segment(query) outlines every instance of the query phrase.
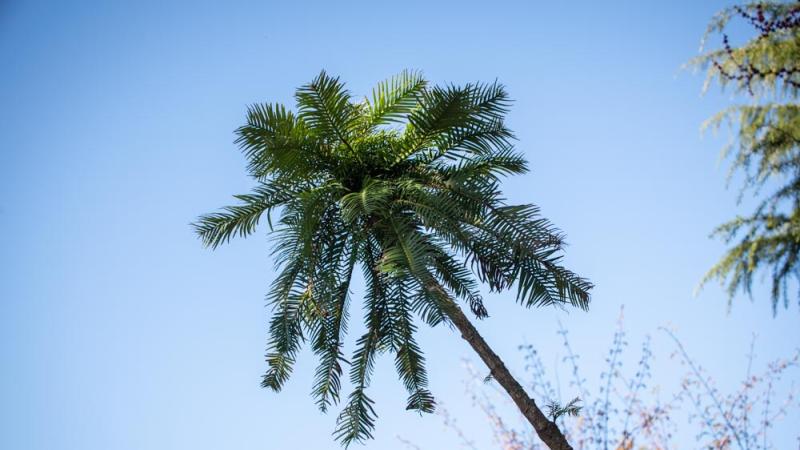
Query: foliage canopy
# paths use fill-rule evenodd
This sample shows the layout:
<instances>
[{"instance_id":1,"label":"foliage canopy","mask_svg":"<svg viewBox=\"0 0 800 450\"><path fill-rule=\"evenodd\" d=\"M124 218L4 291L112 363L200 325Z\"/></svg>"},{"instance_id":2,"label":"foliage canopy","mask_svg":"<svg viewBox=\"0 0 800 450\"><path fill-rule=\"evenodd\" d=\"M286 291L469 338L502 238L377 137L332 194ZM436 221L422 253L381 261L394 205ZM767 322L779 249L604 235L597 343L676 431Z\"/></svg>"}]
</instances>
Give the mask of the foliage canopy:
<instances>
[{"instance_id":1,"label":"foliage canopy","mask_svg":"<svg viewBox=\"0 0 800 450\"><path fill-rule=\"evenodd\" d=\"M714 35L722 35L722 46L705 53L690 63L707 69L707 86L714 81L747 98L750 102L726 109L710 119L705 126L716 127L726 123L738 129L735 140L723 150L723 156L731 160L730 175L742 173L745 181L741 191L770 191L750 215L740 216L719 226L712 234L733 245L723 257L707 274L703 283L716 278L726 286L730 300L739 289L750 294L754 278L760 270L769 271L771 278L771 296L774 313L780 301L788 308L792 278L796 289L800 276L800 151L800 105L797 101L800 90L800 2L779 2L772 1L746 4L725 9L713 19L706 34L706 39ZM727 30L735 18L741 19L757 34L739 47L731 45Z\"/></svg>"},{"instance_id":2,"label":"foliage canopy","mask_svg":"<svg viewBox=\"0 0 800 450\"><path fill-rule=\"evenodd\" d=\"M320 360L312 393L322 411L339 401L344 366L349 364L349 378L353 387L338 418L335 435L344 445L371 437L376 417L367 389L377 353L394 353L397 374L409 392L407 409L432 412L435 401L428 389L424 355L415 339L417 317L431 326L448 322L456 300L464 301L479 319L489 315L479 292L479 280L497 292L516 287L516 300L525 307L567 303L582 308L588 307L590 283L561 266L562 235L531 205L509 205L504 199L499 186L501 176L527 172L526 160L512 147L513 136L502 121L510 102L504 87L498 84L430 86L419 73L407 71L375 86L371 98L354 99L339 79L324 73L296 91L297 112L275 104L256 104L249 107L246 124L237 130L237 141L247 159L249 174L258 182L250 193L236 196L240 203L200 217L194 226L205 245L214 248L235 236L251 235L262 218L268 219L274 241L274 256L280 269L267 298L273 309L267 355L268 369L261 384L278 392L288 379L301 344L308 343ZM342 341L348 327L350 283L355 269L361 269L366 283L364 319L365 329L350 360L344 357Z\"/></svg>"}]
</instances>

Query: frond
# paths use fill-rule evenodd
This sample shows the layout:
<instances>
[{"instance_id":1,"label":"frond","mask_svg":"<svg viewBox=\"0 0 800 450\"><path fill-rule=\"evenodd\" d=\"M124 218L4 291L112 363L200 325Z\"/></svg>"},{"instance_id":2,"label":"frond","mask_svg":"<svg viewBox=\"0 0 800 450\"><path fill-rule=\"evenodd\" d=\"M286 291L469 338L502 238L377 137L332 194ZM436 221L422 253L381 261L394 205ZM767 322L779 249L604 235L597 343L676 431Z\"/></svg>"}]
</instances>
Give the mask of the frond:
<instances>
[{"instance_id":1,"label":"frond","mask_svg":"<svg viewBox=\"0 0 800 450\"><path fill-rule=\"evenodd\" d=\"M327 242L321 241L323 247L321 263L317 267L314 286L321 314L314 316L317 325L309 325L314 335L313 350L320 358L320 363L316 371L312 395L317 399L317 405L324 413L330 405L338 403L341 386L342 364L345 360L342 351L342 337L347 329L349 290L353 270L358 258L358 249L356 244L347 233L343 233L340 226L339 230L333 230ZM325 235L320 238L326 239Z\"/></svg>"},{"instance_id":2,"label":"frond","mask_svg":"<svg viewBox=\"0 0 800 450\"><path fill-rule=\"evenodd\" d=\"M265 183L254 188L252 194L237 195L233 197L243 202L238 205L224 207L222 211L201 216L193 223L193 227L205 246L214 248L223 243L227 243L234 236L245 237L253 233L262 215L269 214L272 209L289 201L296 193L297 187L289 184L277 183Z\"/></svg>"},{"instance_id":3,"label":"frond","mask_svg":"<svg viewBox=\"0 0 800 450\"><path fill-rule=\"evenodd\" d=\"M444 250L440 248L436 255L433 258L433 269L438 280L453 293L455 297L466 301L474 315L480 319L488 318L488 312L485 307L482 296L478 292L478 286L472 274L464 264L458 261Z\"/></svg>"},{"instance_id":4,"label":"frond","mask_svg":"<svg viewBox=\"0 0 800 450\"><path fill-rule=\"evenodd\" d=\"M388 183L383 181L368 178L364 183L360 191L346 194L340 200L342 211L342 215L345 221L350 223L354 222L359 218L363 218L371 215L377 212L383 212L388 206L392 192L392 186Z\"/></svg>"},{"instance_id":5,"label":"frond","mask_svg":"<svg viewBox=\"0 0 800 450\"><path fill-rule=\"evenodd\" d=\"M589 305L589 291L593 288L592 284L561 265L561 256L555 256L552 251L524 257L519 271L517 300L526 307L533 307L557 305L567 302L576 307L587 310Z\"/></svg>"},{"instance_id":6,"label":"frond","mask_svg":"<svg viewBox=\"0 0 800 450\"><path fill-rule=\"evenodd\" d=\"M279 392L290 376L297 354L303 339L301 324L301 307L306 295L300 274L302 269L302 261L298 260L285 268L273 283L271 301L275 310L269 326L270 336L266 358L268 369L262 380L262 386Z\"/></svg>"},{"instance_id":7,"label":"frond","mask_svg":"<svg viewBox=\"0 0 800 450\"><path fill-rule=\"evenodd\" d=\"M330 220L331 215L330 186L324 186L317 189L300 193L297 200L287 205L280 220L280 226L276 231L273 253L279 266L283 266L281 273L273 283L268 300L274 311L270 326L270 337L267 356L268 370L261 385L277 391L289 377L296 354L303 339L302 325L309 322L307 310L310 306L318 306L314 286L316 270L321 259L320 246L316 245L322 235L334 236L336 224Z\"/></svg>"},{"instance_id":8,"label":"frond","mask_svg":"<svg viewBox=\"0 0 800 450\"><path fill-rule=\"evenodd\" d=\"M486 151L482 154L463 159L453 166L446 166L442 168L441 172L450 182L463 185L474 181L494 183L502 176L525 174L528 170L527 162L523 156L511 147L503 147Z\"/></svg>"},{"instance_id":9,"label":"frond","mask_svg":"<svg viewBox=\"0 0 800 450\"><path fill-rule=\"evenodd\" d=\"M563 237L547 220L540 216L538 208L532 205L510 205L487 208L488 216L485 223L478 226L510 251L513 270L511 278L518 284L517 300L526 307L543 306L568 302L573 306L588 309L589 291L594 287L591 283L561 266L561 250L563 243Z\"/></svg>"},{"instance_id":10,"label":"frond","mask_svg":"<svg viewBox=\"0 0 800 450\"><path fill-rule=\"evenodd\" d=\"M393 277L402 277L411 278L418 287L419 294L413 297L412 309L430 325L435 326L440 323L447 322L447 311L450 306L451 300L430 272L434 256L438 253L438 249L413 221L396 216L388 218L384 235L387 239L383 246L384 250L378 267L381 272Z\"/></svg>"},{"instance_id":11,"label":"frond","mask_svg":"<svg viewBox=\"0 0 800 450\"><path fill-rule=\"evenodd\" d=\"M434 411L435 403L432 394L427 390L428 381L424 356L413 335L416 330L409 306L409 295L412 288L410 281L403 278L394 280L393 300L389 309L393 333L392 345L395 352L395 366L399 376L409 393L407 410L415 410L421 413L430 413Z\"/></svg>"},{"instance_id":12,"label":"frond","mask_svg":"<svg viewBox=\"0 0 800 450\"><path fill-rule=\"evenodd\" d=\"M298 89L295 97L298 105L298 115L315 133L332 142L337 141L353 153L353 149L350 142L351 138L351 133L358 125L360 114L356 106L352 104L350 95L338 77L332 77L322 71L312 82Z\"/></svg>"},{"instance_id":13,"label":"frond","mask_svg":"<svg viewBox=\"0 0 800 450\"><path fill-rule=\"evenodd\" d=\"M563 241L561 234L545 219L541 217L538 208L532 205L504 205L497 199L495 186L491 183L485 188L483 184L453 183L445 177L436 194L420 189L404 189L405 197L397 202L409 205L427 226L433 227L434 232L463 255L481 280L488 283L492 290L501 291L517 284L517 301L528 307L565 303L584 308L588 307L590 283L562 267L559 256ZM467 277L462 273L459 278L441 279L456 294L475 291L454 283ZM473 294L465 297L480 317L486 312L479 296ZM436 247L427 247L428 254L411 254L413 258L420 260L436 253ZM388 255L398 255L395 264L404 262L399 251ZM409 241L410 249L423 248L413 242ZM455 269L451 267L448 273L456 275Z\"/></svg>"},{"instance_id":14,"label":"frond","mask_svg":"<svg viewBox=\"0 0 800 450\"><path fill-rule=\"evenodd\" d=\"M354 442L361 443L368 439L373 439L373 432L377 415L374 408L374 401L367 395L364 388L356 388L350 393L347 404L338 417L334 434L335 439L347 447Z\"/></svg>"},{"instance_id":15,"label":"frond","mask_svg":"<svg viewBox=\"0 0 800 450\"><path fill-rule=\"evenodd\" d=\"M408 117L409 124L405 133L405 153L398 155L398 161L406 158L426 148L431 148L440 155L457 146L459 142L463 145L471 143L482 148L485 139L503 142L512 137L502 123L502 117L507 112L510 102L503 86L496 83L488 84L469 84L464 87L449 86L445 88L437 87L426 90L420 98L420 107L415 109Z\"/></svg>"},{"instance_id":16,"label":"frond","mask_svg":"<svg viewBox=\"0 0 800 450\"><path fill-rule=\"evenodd\" d=\"M563 235L546 219L542 216L538 207L530 204L524 205L487 205L485 217L483 221L477 225L480 229L485 230L501 239L515 251L520 252L547 249L560 250L563 245Z\"/></svg>"},{"instance_id":17,"label":"frond","mask_svg":"<svg viewBox=\"0 0 800 450\"><path fill-rule=\"evenodd\" d=\"M429 264L430 258L428 238L405 221L393 217L389 219L390 232L384 245L384 250L379 263L379 271L391 276L402 276L410 274L418 274L425 270Z\"/></svg>"},{"instance_id":18,"label":"frond","mask_svg":"<svg viewBox=\"0 0 800 450\"><path fill-rule=\"evenodd\" d=\"M368 243L364 250L364 272L367 283L367 294L365 300L367 331L358 339L356 344L357 348L353 356L350 374L350 380L354 387L348 399L348 403L337 418L337 424L334 434L335 438L346 446L354 442L362 442L366 439L371 439L375 424L376 415L373 406L373 401L367 396L366 392L374 366L375 355L380 349L381 344L384 339L385 327L388 316L387 304L388 298L388 290L383 276L375 269L376 259L374 246Z\"/></svg>"},{"instance_id":19,"label":"frond","mask_svg":"<svg viewBox=\"0 0 800 450\"><path fill-rule=\"evenodd\" d=\"M386 124L403 122L407 115L418 105L418 96L425 90L427 83L420 72L406 70L395 76L378 84L373 90L371 99L368 103L366 118L369 127Z\"/></svg>"},{"instance_id":20,"label":"frond","mask_svg":"<svg viewBox=\"0 0 800 450\"><path fill-rule=\"evenodd\" d=\"M312 177L326 167L327 163L319 142L312 138L312 130L300 119L282 105L276 104L254 104L248 107L247 116L247 124L236 130L237 138L235 142L240 148L248 160L248 173L258 179L277 174L287 175L302 179Z\"/></svg>"},{"instance_id":21,"label":"frond","mask_svg":"<svg viewBox=\"0 0 800 450\"><path fill-rule=\"evenodd\" d=\"M415 153L414 159L429 163L442 159L456 161L488 154L501 149L512 148L511 142L514 138L513 134L506 128L502 120L494 120L489 122L478 122L466 125L460 128L453 128L445 131L432 138L429 146Z\"/></svg>"}]
</instances>

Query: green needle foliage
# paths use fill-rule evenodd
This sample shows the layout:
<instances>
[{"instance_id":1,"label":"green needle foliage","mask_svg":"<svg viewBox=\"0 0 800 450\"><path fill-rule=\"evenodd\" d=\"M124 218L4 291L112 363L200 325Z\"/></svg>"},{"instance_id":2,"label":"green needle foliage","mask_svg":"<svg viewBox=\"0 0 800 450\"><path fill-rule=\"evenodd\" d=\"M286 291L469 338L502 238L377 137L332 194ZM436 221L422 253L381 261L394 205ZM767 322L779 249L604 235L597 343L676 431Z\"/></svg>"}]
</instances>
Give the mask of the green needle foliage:
<instances>
[{"instance_id":1,"label":"green needle foliage","mask_svg":"<svg viewBox=\"0 0 800 450\"><path fill-rule=\"evenodd\" d=\"M772 1L735 6L722 11L711 22L706 37L722 35L721 47L709 51L692 61L693 65L705 68L707 72L707 86L714 81L747 99L749 103L728 108L710 119L705 126L714 128L727 123L738 130L733 142L723 150L723 157L731 160L730 175L741 173L745 180L741 191L768 192L750 215L738 217L718 227L713 234L732 246L723 257L707 274L702 284L717 278L726 287L731 301L736 291L743 290L750 295L754 277L762 270L770 274L773 314L781 300L787 308L792 292L796 292L800 278L800 147L800 105L797 100L800 89L800 2L776 2ZM741 20L753 30L755 35L739 47L731 45L726 31L734 18Z\"/></svg>"},{"instance_id":2,"label":"green needle foliage","mask_svg":"<svg viewBox=\"0 0 800 450\"><path fill-rule=\"evenodd\" d=\"M551 401L547 404L548 414L554 422L563 416L570 416L577 417L581 413L582 408L579 404L581 401L578 396L563 406L558 401Z\"/></svg>"},{"instance_id":3,"label":"green needle foliage","mask_svg":"<svg viewBox=\"0 0 800 450\"><path fill-rule=\"evenodd\" d=\"M246 124L237 130L237 141L248 161L248 172L258 183L251 193L237 196L238 204L199 218L194 227L205 245L214 248L234 237L251 235L262 218L268 220L274 242L274 256L280 269L267 298L273 310L263 386L279 391L290 376L300 346L307 343L319 358L312 394L322 412L339 402L345 366L353 387L337 420L335 437L345 445L371 437L377 417L367 390L377 354L393 353L398 376L409 392L407 409L428 413L434 410L423 353L415 339L419 319L431 326L447 322L457 299L464 302L479 319L489 315L478 289L480 280L494 292L516 287L516 300L525 307L564 304L587 308L591 284L560 265L563 236L531 205L508 205L500 192L500 177L527 172L526 160L512 147L513 136L502 121L511 100L501 84L429 86L419 73L405 72L376 86L369 99L355 100L339 80L324 73L296 91L297 112L275 104L251 105ZM355 270L361 270L366 281L364 320L366 329L349 360L345 359L342 342L348 328L350 283Z\"/></svg>"}]
</instances>

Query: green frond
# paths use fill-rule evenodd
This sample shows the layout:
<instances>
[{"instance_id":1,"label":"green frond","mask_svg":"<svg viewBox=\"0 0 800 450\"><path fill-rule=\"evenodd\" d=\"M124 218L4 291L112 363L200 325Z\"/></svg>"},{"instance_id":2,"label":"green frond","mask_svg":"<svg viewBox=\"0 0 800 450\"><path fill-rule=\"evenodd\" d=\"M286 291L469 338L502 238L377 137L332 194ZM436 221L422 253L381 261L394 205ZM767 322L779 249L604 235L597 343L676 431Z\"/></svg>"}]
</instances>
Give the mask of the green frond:
<instances>
[{"instance_id":1,"label":"green frond","mask_svg":"<svg viewBox=\"0 0 800 450\"><path fill-rule=\"evenodd\" d=\"M366 392L374 366L375 355L380 349L388 314L387 303L388 289L384 279L374 268L376 258L373 247L369 244L365 249L364 257L367 262L364 268L365 277L367 281L367 294L365 300L367 331L356 341L356 350L353 356L350 371L350 380L354 387L347 404L337 419L337 424L334 435L337 440L346 446L354 442L362 442L366 439L370 439L375 426L375 413L372 400L367 396Z\"/></svg>"},{"instance_id":2,"label":"green frond","mask_svg":"<svg viewBox=\"0 0 800 450\"><path fill-rule=\"evenodd\" d=\"M336 428L334 432L334 438L346 447L353 443L362 443L366 440L373 438L373 432L377 415L374 408L374 401L367 396L364 389L356 388L351 393L348 399L348 403L337 418Z\"/></svg>"},{"instance_id":3,"label":"green frond","mask_svg":"<svg viewBox=\"0 0 800 450\"><path fill-rule=\"evenodd\" d=\"M272 209L289 201L296 193L289 184L269 183L255 187L252 194L237 195L233 197L243 202L238 205L224 207L222 211L201 216L193 225L194 230L199 236L205 246L215 248L223 243L227 243L234 236L245 237L253 233L262 215L269 214Z\"/></svg>"},{"instance_id":4,"label":"green frond","mask_svg":"<svg viewBox=\"0 0 800 450\"><path fill-rule=\"evenodd\" d=\"M442 171L451 183L463 184L479 180L494 183L502 176L521 174L528 172L527 162L523 156L510 147L505 147L497 149L490 150L483 154L463 159L453 166L444 167Z\"/></svg>"},{"instance_id":5,"label":"green frond","mask_svg":"<svg viewBox=\"0 0 800 450\"><path fill-rule=\"evenodd\" d=\"M451 301L447 293L434 278L430 271L433 257L437 252L435 246L419 229L418 225L399 217L392 217L387 225L387 241L384 245L384 251L379 266L380 271L390 276L410 278L419 287L419 294L413 297L412 310L418 314L431 326L448 321L448 310L451 306Z\"/></svg>"},{"instance_id":6,"label":"green frond","mask_svg":"<svg viewBox=\"0 0 800 450\"><path fill-rule=\"evenodd\" d=\"M370 127L386 124L404 122L407 116L418 104L418 96L425 90L427 83L420 72L405 70L399 74L378 84L373 90L371 99L368 103L367 122Z\"/></svg>"},{"instance_id":7,"label":"green frond","mask_svg":"<svg viewBox=\"0 0 800 450\"><path fill-rule=\"evenodd\" d=\"M551 248L560 248L563 244L563 236L548 220L541 216L540 208L532 204L514 205L504 205L496 204L487 208L487 214L482 226L490 230L496 235L518 242L517 247L531 248L533 249L546 247Z\"/></svg>"},{"instance_id":8,"label":"green frond","mask_svg":"<svg viewBox=\"0 0 800 450\"><path fill-rule=\"evenodd\" d=\"M311 178L325 168L328 163L319 141L313 138L311 130L305 123L282 105L272 104L254 104L248 107L247 116L247 124L236 130L236 141L248 161L248 173L258 179L274 175L287 175L299 179Z\"/></svg>"},{"instance_id":9,"label":"green frond","mask_svg":"<svg viewBox=\"0 0 800 450\"><path fill-rule=\"evenodd\" d=\"M488 312L483 302L483 298L478 292L478 286L472 274L464 264L458 261L444 250L440 250L432 259L433 263L432 265L437 279L457 298L465 300L477 318L483 319L488 317Z\"/></svg>"},{"instance_id":10,"label":"green frond","mask_svg":"<svg viewBox=\"0 0 800 450\"><path fill-rule=\"evenodd\" d=\"M468 84L464 87L449 86L445 88L437 87L426 90L420 98L420 107L414 110L408 117L408 124L404 136L406 151L398 156L398 162L426 148L438 155L443 154L459 145L472 145L483 149L487 141L505 142L514 136L502 125L503 115L507 112L510 102L503 86L496 83L488 84Z\"/></svg>"},{"instance_id":11,"label":"green frond","mask_svg":"<svg viewBox=\"0 0 800 450\"><path fill-rule=\"evenodd\" d=\"M410 297L413 291L413 283L409 280L400 277L392 282L392 295L393 301L389 303L389 318L393 332L391 345L395 355L395 365L398 375L409 393L407 409L425 413L433 412L435 403L432 394L427 390L428 381L424 356L414 337L416 330L410 308Z\"/></svg>"},{"instance_id":12,"label":"green frond","mask_svg":"<svg viewBox=\"0 0 800 450\"><path fill-rule=\"evenodd\" d=\"M360 113L356 106L351 103L351 96L338 77L331 77L323 71L312 82L298 89L295 97L298 105L298 116L313 130L315 134L331 142L338 142L346 147L351 154L353 149L350 143L351 133L358 125L360 118Z\"/></svg>"},{"instance_id":13,"label":"green frond","mask_svg":"<svg viewBox=\"0 0 800 450\"><path fill-rule=\"evenodd\" d=\"M330 234L335 237L328 242L322 241L325 250L317 269L315 286L323 313L318 316L318 327L310 326L314 335L313 349L320 359L320 363L316 371L312 394L317 400L317 405L324 413L330 405L338 403L341 386L342 364L345 360L342 351L342 338L347 329L349 289L353 271L358 259L358 249L347 234L334 232Z\"/></svg>"},{"instance_id":14,"label":"green frond","mask_svg":"<svg viewBox=\"0 0 800 450\"><path fill-rule=\"evenodd\" d=\"M318 307L319 303L315 286L321 279L316 276L321 259L318 245L323 235L330 239L337 234L335 216L331 216L330 203L326 201L330 193L323 187L299 194L299 200L291 203L285 208L275 235L276 244L273 251L277 261L283 268L280 274L273 283L267 302L273 307L274 314L271 321L267 360L269 368L262 385L278 391L291 373L291 368L303 337L302 326L312 324L314 319L309 319L307 312L309 307ZM318 333L313 326L309 328L312 334Z\"/></svg>"},{"instance_id":15,"label":"green frond","mask_svg":"<svg viewBox=\"0 0 800 450\"><path fill-rule=\"evenodd\" d=\"M594 285L561 266L561 251L563 244L563 236L545 219L539 215L539 209L532 205L507 205L487 208L487 215L484 222L477 224L477 228L487 233L489 238L510 251L512 272L504 283L511 281L517 284L517 300L526 307L534 307L560 304L566 302L582 309L587 309L589 302L589 292Z\"/></svg>"},{"instance_id":16,"label":"green frond","mask_svg":"<svg viewBox=\"0 0 800 450\"><path fill-rule=\"evenodd\" d=\"M443 158L450 161L457 161L471 158L475 155L485 155L501 149L512 147L511 142L514 138L513 134L507 129L501 120L494 120L489 122L478 122L466 125L461 128L453 128L439 134L433 139L428 148L416 153L416 159L429 163L439 160Z\"/></svg>"},{"instance_id":17,"label":"green frond","mask_svg":"<svg viewBox=\"0 0 800 450\"><path fill-rule=\"evenodd\" d=\"M391 185L383 181L368 178L364 183L360 191L346 194L341 199L342 216L346 222L354 222L359 218L365 218L377 212L383 212L388 206L392 192Z\"/></svg>"},{"instance_id":18,"label":"green frond","mask_svg":"<svg viewBox=\"0 0 800 450\"><path fill-rule=\"evenodd\" d=\"M522 266L519 271L517 300L526 307L536 307L556 305L568 303L572 306L587 310L589 305L589 291L594 287L591 283L560 265L561 258L553 255L552 251L533 256L524 257Z\"/></svg>"},{"instance_id":19,"label":"green frond","mask_svg":"<svg viewBox=\"0 0 800 450\"><path fill-rule=\"evenodd\" d=\"M303 339L301 324L301 308L305 294L302 290L302 280L298 279L302 267L302 261L298 262L285 268L273 284L272 304L275 312L270 322L269 332L270 336L266 358L268 369L262 380L262 386L278 392L291 374L298 350Z\"/></svg>"}]
</instances>

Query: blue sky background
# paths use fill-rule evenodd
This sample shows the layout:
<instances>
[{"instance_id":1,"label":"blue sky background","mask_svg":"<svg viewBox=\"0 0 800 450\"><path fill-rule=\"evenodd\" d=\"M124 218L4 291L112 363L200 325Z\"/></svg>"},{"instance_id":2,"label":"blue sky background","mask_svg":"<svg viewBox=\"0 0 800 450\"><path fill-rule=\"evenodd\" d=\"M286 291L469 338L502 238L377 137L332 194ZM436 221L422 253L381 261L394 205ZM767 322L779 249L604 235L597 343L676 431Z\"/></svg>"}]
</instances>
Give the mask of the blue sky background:
<instances>
[{"instance_id":1,"label":"blue sky background","mask_svg":"<svg viewBox=\"0 0 800 450\"><path fill-rule=\"evenodd\" d=\"M667 357L672 348L656 327L670 325L725 389L736 388L746 369L745 355L754 332L758 367L800 345L797 305L773 318L763 288L754 303L739 297L729 315L724 293L714 285L693 297L694 287L725 247L707 238L710 229L736 214L736 191L725 189L718 153L726 138L699 135L700 123L731 100L715 90L701 97L702 76L679 70L696 53L708 19L727 2L670 1L588 2L244 2L51 2L0 1L0 358L0 447L8 449L238 449L339 448L331 439L336 414L320 415L309 397L313 360L304 352L292 381L279 396L260 388L267 318L263 297L273 276L266 231L213 252L203 249L188 225L198 215L215 209L251 187L231 132L243 122L246 104L258 101L292 102L292 91L324 69L342 76L355 94L366 94L373 83L406 68L422 69L432 82L492 81L504 82L515 101L508 120L534 170L505 184L511 201L532 202L569 235L568 266L596 282L591 311L525 310L516 306L511 295L492 295L487 305L492 317L478 326L516 374L523 371L518 343L535 343L549 362L563 355L556 333L558 319L568 328L590 379L600 371L620 307L624 303L632 351L626 363L634 364L640 340L651 333L657 356L653 382L669 388L683 371ZM376 437L366 448L400 449L399 433L426 449L456 448L457 438L435 417L420 417L403 411L405 396L387 356L380 360L371 389L380 415ZM462 358L476 359L456 334L444 328L421 331L434 393L483 448L490 448L490 431L481 414L464 396ZM778 449L796 445L797 414L785 420L772 436Z\"/></svg>"}]
</instances>

